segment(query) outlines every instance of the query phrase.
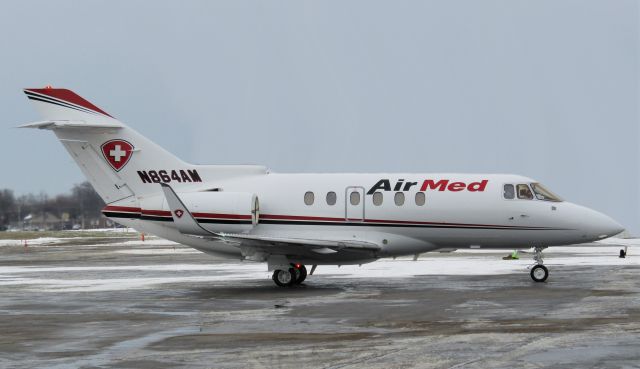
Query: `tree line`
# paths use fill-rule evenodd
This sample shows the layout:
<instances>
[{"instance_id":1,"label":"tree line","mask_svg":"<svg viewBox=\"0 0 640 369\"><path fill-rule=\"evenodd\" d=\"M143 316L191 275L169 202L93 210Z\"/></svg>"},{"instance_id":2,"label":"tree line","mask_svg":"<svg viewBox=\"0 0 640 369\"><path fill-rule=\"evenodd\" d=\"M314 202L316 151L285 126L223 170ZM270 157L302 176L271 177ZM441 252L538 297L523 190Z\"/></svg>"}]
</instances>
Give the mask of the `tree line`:
<instances>
[{"instance_id":1,"label":"tree line","mask_svg":"<svg viewBox=\"0 0 640 369\"><path fill-rule=\"evenodd\" d=\"M105 225L105 220L100 211L106 205L88 182L84 182L73 186L70 193L57 195L52 197L43 192L39 194L24 194L16 197L13 191L9 189L0 189L0 230L5 230L11 228L22 229L26 227L35 228L41 228L39 224L31 224L37 220L43 224L47 224L48 229L83 228L92 228Z\"/></svg>"}]
</instances>

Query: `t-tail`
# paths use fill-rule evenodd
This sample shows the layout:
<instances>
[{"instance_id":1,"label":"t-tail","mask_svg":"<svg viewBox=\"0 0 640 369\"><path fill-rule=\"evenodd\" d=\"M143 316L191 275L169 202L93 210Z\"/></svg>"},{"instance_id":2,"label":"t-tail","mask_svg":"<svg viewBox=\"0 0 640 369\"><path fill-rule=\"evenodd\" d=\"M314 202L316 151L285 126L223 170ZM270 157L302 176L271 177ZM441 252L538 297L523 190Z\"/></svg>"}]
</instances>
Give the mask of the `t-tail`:
<instances>
[{"instance_id":1,"label":"t-tail","mask_svg":"<svg viewBox=\"0 0 640 369\"><path fill-rule=\"evenodd\" d=\"M184 191L199 191L215 185L216 181L235 176L265 173L265 168L257 166L208 166L194 165L186 163L126 125L109 113L70 90L49 87L24 89L24 92L36 107L43 120L21 126L25 128L35 128L52 130L98 193L108 205L126 199L140 198L161 193L160 183L170 183L172 187Z\"/></svg>"}]
</instances>

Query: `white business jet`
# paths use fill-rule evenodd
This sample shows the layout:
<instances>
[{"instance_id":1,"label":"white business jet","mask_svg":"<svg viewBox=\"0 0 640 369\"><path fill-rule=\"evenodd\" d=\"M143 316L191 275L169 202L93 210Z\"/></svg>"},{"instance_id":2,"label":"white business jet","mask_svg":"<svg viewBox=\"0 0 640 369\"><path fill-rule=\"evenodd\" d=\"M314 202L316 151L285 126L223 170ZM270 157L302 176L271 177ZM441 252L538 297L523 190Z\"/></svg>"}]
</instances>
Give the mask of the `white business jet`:
<instances>
[{"instance_id":1,"label":"white business jet","mask_svg":"<svg viewBox=\"0 0 640 369\"><path fill-rule=\"evenodd\" d=\"M550 273L543 264L542 251L546 247L590 242L607 238L624 231L622 226L604 214L563 200L534 180L523 176L498 174L412 173L340 174L289 174L273 173L263 166L235 165L193 165L184 162L72 91L49 87L24 90L44 120L22 126L53 131L106 204L103 215L126 226L189 246L208 254L266 263L277 286L289 286L301 283L308 276L306 265L312 266L310 276L318 265L364 264L383 258L459 249L536 249L530 275L535 282L544 282Z\"/></svg>"}]
</instances>

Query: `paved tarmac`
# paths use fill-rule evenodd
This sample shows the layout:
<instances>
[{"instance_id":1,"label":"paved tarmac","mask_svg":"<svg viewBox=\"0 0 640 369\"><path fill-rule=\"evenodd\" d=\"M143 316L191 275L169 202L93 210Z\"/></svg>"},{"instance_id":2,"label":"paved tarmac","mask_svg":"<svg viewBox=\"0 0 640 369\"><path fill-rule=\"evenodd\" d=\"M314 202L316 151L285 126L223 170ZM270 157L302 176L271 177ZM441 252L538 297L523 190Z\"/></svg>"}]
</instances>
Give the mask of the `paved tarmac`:
<instances>
[{"instance_id":1,"label":"paved tarmac","mask_svg":"<svg viewBox=\"0 0 640 369\"><path fill-rule=\"evenodd\" d=\"M408 260L387 261L378 264L390 271L387 278L379 265L370 278L366 267L318 268L318 273L297 288L275 288L264 265L217 259L183 247L157 241L129 242L125 239L67 240L56 244L28 247L0 246L0 368L44 367L49 368L280 368L406 368L640 368L640 267L632 254L627 260L617 260L615 248L610 254L595 256L593 260L611 258L613 265L571 265L572 254L556 255L570 262L550 267L552 275L547 283L532 283L525 269L501 274L437 275L406 276L392 272L421 265ZM478 267L513 263L501 259L502 254L474 255ZM464 253L430 256L444 266L465 258ZM546 262L553 264L554 254L548 251ZM583 261L586 255L575 255Z\"/></svg>"}]
</instances>

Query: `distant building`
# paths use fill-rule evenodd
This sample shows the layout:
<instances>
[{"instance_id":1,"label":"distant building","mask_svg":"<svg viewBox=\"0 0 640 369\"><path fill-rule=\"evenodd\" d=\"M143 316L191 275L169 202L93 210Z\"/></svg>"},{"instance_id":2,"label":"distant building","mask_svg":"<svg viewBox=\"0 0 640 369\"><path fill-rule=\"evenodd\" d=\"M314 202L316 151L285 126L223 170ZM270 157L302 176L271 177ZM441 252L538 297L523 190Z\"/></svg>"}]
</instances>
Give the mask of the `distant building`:
<instances>
[{"instance_id":1,"label":"distant building","mask_svg":"<svg viewBox=\"0 0 640 369\"><path fill-rule=\"evenodd\" d=\"M30 214L24 218L24 230L38 230L42 229L47 230L59 230L63 228L63 222L60 218L53 214L47 212L44 215L40 214L36 215Z\"/></svg>"}]
</instances>

